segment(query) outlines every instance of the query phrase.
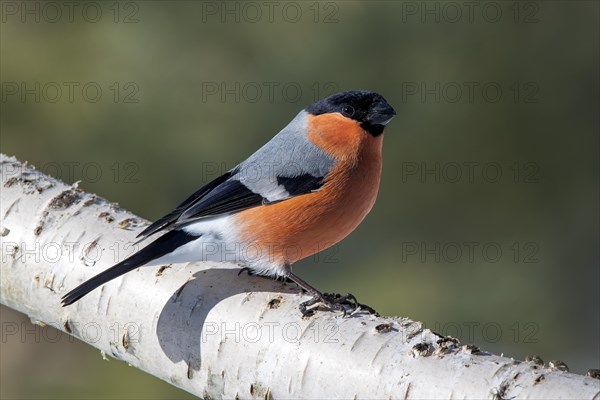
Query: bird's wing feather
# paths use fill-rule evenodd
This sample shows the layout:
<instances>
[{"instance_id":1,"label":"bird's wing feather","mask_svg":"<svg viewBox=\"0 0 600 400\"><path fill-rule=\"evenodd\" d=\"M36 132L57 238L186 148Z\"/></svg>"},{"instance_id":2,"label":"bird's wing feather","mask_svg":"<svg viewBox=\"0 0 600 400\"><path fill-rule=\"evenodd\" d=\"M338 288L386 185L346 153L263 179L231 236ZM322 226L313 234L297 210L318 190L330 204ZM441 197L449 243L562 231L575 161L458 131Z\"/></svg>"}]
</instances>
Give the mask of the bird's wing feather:
<instances>
[{"instance_id":1,"label":"bird's wing feather","mask_svg":"<svg viewBox=\"0 0 600 400\"><path fill-rule=\"evenodd\" d=\"M184 223L189 220L198 218L218 215L226 213L240 211L247 208L262 204L264 198L259 194L255 193L250 190L237 179L230 179L215 188L203 197L192 204L182 213L178 219L178 223Z\"/></svg>"},{"instance_id":2,"label":"bird's wing feather","mask_svg":"<svg viewBox=\"0 0 600 400\"><path fill-rule=\"evenodd\" d=\"M231 177L234 171L229 171L205 185L195 192L168 214L162 217L147 227L140 233L136 236L144 238L153 234L173 224L188 207L196 201L200 199L208 193Z\"/></svg>"},{"instance_id":3,"label":"bird's wing feather","mask_svg":"<svg viewBox=\"0 0 600 400\"><path fill-rule=\"evenodd\" d=\"M333 166L334 160L311 143L306 136L306 112L301 112L294 120L265 145L235 168L201 188L174 210L145 229L139 236L145 237L163 230L188 224L200 219L239 211L264 204L281 201L317 190L323 185L324 179Z\"/></svg>"}]
</instances>

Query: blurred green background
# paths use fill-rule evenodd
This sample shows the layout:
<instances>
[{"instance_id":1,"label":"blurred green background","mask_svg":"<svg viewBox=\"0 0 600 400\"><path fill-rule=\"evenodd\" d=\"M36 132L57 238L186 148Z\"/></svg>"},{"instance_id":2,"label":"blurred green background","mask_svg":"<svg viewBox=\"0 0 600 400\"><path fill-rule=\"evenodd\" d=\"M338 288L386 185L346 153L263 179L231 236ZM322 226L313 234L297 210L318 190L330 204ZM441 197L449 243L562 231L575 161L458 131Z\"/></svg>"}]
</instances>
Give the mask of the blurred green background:
<instances>
[{"instance_id":1,"label":"blurred green background","mask_svg":"<svg viewBox=\"0 0 600 400\"><path fill-rule=\"evenodd\" d=\"M600 367L599 218L599 2L591 1L515 2L398 2L387 1L310 2L197 2L191 1L79 2L72 8L56 3L3 1L1 31L1 151L37 165L39 169L109 199L152 221L163 215L203 183L244 159L283 127L304 105L339 90L368 89L381 92L399 113L385 132L383 180L377 204L358 230L335 248L299 263L294 270L323 291L350 292L384 314L405 316L424 321L426 326L488 350L520 359L535 353L546 361L561 359L577 373ZM1 398L189 398L188 394L117 361L104 362L97 350L48 329L30 327L25 317L2 307ZM8 335L4 327L18 325L19 333Z\"/></svg>"}]
</instances>

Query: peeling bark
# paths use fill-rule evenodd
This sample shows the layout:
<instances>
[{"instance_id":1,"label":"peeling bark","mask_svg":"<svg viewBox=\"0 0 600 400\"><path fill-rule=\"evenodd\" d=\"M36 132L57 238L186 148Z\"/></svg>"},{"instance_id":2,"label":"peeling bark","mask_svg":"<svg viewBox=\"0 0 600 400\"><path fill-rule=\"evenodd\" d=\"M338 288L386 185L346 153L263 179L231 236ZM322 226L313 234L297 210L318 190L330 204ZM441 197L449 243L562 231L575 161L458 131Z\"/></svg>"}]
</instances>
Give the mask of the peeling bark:
<instances>
[{"instance_id":1,"label":"peeling bark","mask_svg":"<svg viewBox=\"0 0 600 400\"><path fill-rule=\"evenodd\" d=\"M103 353L128 363L203 398L394 398L411 399L434 398L529 398L533 399L560 398L600 399L600 380L541 366L533 360L525 362L497 356L437 335L415 321L398 317L378 317L360 314L344 318L339 313L321 312L310 318L302 318L297 306L307 298L292 286L258 277L238 276L239 267L229 264L207 263L139 268L103 286L70 307L61 308L60 299L66 292L134 251L135 234L147 222L105 200L46 176L12 158L1 156L2 189L1 200L1 303L27 314L34 321L54 326L100 349Z\"/></svg>"}]
</instances>

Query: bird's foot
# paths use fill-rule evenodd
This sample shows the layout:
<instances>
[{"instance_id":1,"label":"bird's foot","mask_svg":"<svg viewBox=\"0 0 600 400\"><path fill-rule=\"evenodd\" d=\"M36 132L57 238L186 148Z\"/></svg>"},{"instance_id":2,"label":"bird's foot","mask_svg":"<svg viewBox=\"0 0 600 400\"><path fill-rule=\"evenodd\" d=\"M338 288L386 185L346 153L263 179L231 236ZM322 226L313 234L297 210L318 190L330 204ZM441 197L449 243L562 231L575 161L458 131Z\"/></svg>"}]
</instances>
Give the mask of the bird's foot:
<instances>
[{"instance_id":1,"label":"bird's foot","mask_svg":"<svg viewBox=\"0 0 600 400\"><path fill-rule=\"evenodd\" d=\"M344 316L353 315L361 310L377 316L380 315L372 308L358 302L355 296L349 293L345 295L325 293L322 293L313 287L296 275L289 271L288 276L291 280L308 293L312 294L313 298L300 304L299 308L303 316L312 316L319 309L325 309L331 311L341 311Z\"/></svg>"},{"instance_id":2,"label":"bird's foot","mask_svg":"<svg viewBox=\"0 0 600 400\"><path fill-rule=\"evenodd\" d=\"M354 295L348 293L344 295L333 293L317 293L311 299L300 304L299 308L303 316L310 316L314 315L316 311L323 308L330 311L341 311L344 317L350 315L350 316L360 311L364 311L377 316L379 315L374 309L369 306L359 303Z\"/></svg>"},{"instance_id":3,"label":"bird's foot","mask_svg":"<svg viewBox=\"0 0 600 400\"><path fill-rule=\"evenodd\" d=\"M358 302L355 296L349 293L344 295L332 293L322 293L294 274L290 272L287 276L279 276L274 279L289 283L295 283L305 292L314 296L311 299L300 304L299 308L303 316L312 316L319 310L338 311L342 312L344 317L353 315L361 311L377 316L380 315L372 307ZM274 277L258 274L247 267L243 267L238 271L238 276L245 272L250 276L257 276L272 279Z\"/></svg>"}]
</instances>

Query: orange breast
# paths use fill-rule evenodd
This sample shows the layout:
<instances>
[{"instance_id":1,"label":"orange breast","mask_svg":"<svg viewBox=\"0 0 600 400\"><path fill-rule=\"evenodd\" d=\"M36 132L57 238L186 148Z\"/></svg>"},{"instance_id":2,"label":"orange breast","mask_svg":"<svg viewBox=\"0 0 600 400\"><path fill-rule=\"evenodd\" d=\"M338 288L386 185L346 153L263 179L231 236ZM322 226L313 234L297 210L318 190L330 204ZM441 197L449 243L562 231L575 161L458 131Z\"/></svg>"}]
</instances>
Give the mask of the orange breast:
<instances>
[{"instance_id":1,"label":"orange breast","mask_svg":"<svg viewBox=\"0 0 600 400\"><path fill-rule=\"evenodd\" d=\"M317 191L277 203L257 207L238 213L234 217L239 228L240 239L248 246L260 247L262 254L269 253L270 262L290 264L330 247L344 238L355 229L371 209L376 199L381 173L381 152L383 136L374 137L362 130L358 124L339 115L325 114L320 116L309 116L309 140L335 158L335 163L323 186Z\"/></svg>"}]
</instances>

